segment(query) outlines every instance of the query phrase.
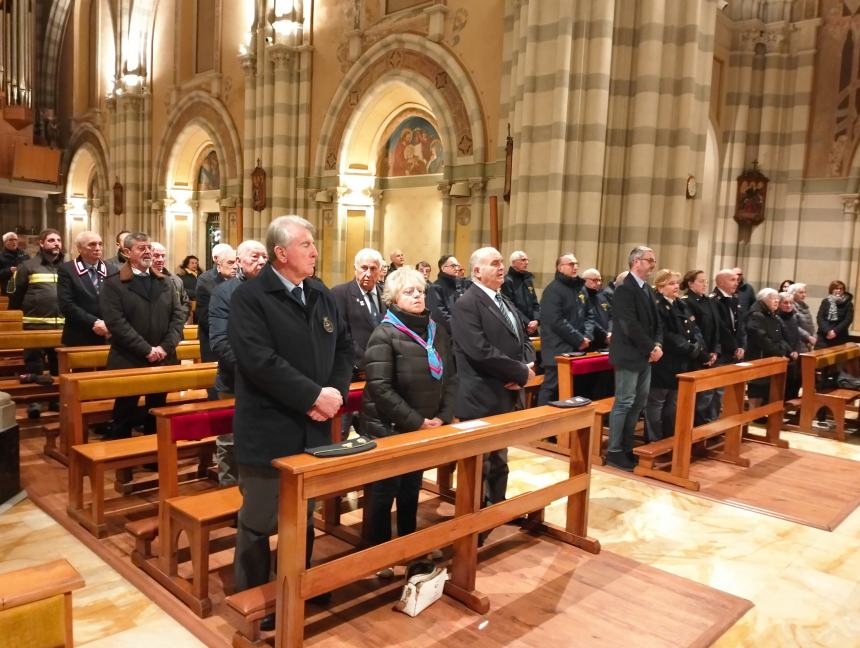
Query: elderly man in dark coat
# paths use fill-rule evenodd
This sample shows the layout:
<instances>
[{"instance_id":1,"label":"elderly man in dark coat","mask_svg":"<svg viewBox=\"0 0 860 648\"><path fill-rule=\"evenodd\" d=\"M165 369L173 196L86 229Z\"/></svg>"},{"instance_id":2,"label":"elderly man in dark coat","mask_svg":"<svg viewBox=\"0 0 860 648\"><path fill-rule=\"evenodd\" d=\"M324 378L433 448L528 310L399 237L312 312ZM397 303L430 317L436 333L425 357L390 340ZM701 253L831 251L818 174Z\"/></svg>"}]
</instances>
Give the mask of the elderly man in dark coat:
<instances>
[{"instance_id":1,"label":"elderly man in dark coat","mask_svg":"<svg viewBox=\"0 0 860 648\"><path fill-rule=\"evenodd\" d=\"M178 364L176 348L182 337L185 315L185 311L173 286L166 277L152 268L152 251L150 237L142 231L126 235L123 246L127 262L105 280L100 292L100 305L103 319L112 335L107 368L118 369ZM113 424L110 436L117 438L129 437L136 422L138 396L116 398L113 413ZM146 410L165 405L166 393L146 395ZM148 414L143 421L145 432L154 432L154 418Z\"/></svg>"},{"instance_id":2,"label":"elderly man in dark coat","mask_svg":"<svg viewBox=\"0 0 860 648\"><path fill-rule=\"evenodd\" d=\"M523 251L519 250L512 253L510 257L510 266L504 280L502 288L502 293L511 300L517 309L517 313L523 321L529 335L536 335L541 317L541 310L538 298L534 287L533 274L528 271L529 260L527 254Z\"/></svg>"},{"instance_id":3,"label":"elderly man in dark coat","mask_svg":"<svg viewBox=\"0 0 860 648\"><path fill-rule=\"evenodd\" d=\"M234 437L243 503L238 516L237 542L234 563L237 592L268 582L270 572L269 537L277 528L279 474L270 463L276 458L303 452L305 448L326 444L330 436L330 424L346 397L352 371L352 346L331 292L313 276L317 255L311 223L298 216L283 216L272 221L265 240L270 262L253 281L243 283L233 292L227 334L236 359ZM307 559L309 563L313 543L312 502L308 502ZM273 627L273 618L264 620L264 627Z\"/></svg>"},{"instance_id":4,"label":"elderly man in dark coat","mask_svg":"<svg viewBox=\"0 0 860 648\"><path fill-rule=\"evenodd\" d=\"M99 295L103 283L108 273L107 266L102 259L103 245L100 235L89 230L76 235L75 244L79 253L76 258L59 266L57 289L59 308L65 319L61 341L65 346L81 346L106 344L109 333L101 314Z\"/></svg>"}]
</instances>

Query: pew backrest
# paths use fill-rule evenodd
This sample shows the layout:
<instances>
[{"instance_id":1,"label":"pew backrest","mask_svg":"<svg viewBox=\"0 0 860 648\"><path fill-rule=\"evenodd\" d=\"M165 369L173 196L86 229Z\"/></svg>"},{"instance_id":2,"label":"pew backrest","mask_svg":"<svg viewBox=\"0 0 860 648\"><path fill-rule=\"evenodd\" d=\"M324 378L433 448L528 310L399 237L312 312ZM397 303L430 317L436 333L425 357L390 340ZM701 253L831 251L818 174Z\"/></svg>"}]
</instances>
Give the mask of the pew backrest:
<instances>
[{"instance_id":1,"label":"pew backrest","mask_svg":"<svg viewBox=\"0 0 860 648\"><path fill-rule=\"evenodd\" d=\"M106 345L101 345L57 348L59 373L64 374L77 371L91 371L106 368L110 346ZM199 341L195 340L182 341L177 345L176 352L179 360L191 360L198 363L200 359L200 352Z\"/></svg>"}]
</instances>

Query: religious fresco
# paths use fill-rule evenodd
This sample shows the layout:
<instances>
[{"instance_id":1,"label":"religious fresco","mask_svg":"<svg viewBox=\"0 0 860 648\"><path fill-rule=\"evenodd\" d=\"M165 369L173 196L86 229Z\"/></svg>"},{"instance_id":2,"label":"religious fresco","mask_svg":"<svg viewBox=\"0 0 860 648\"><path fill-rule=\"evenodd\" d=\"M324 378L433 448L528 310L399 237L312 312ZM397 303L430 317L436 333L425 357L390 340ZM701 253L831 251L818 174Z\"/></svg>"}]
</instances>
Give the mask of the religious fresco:
<instances>
[{"instance_id":1,"label":"religious fresco","mask_svg":"<svg viewBox=\"0 0 860 648\"><path fill-rule=\"evenodd\" d=\"M425 117L412 115L405 118L394 128L383 144L377 171L379 175L394 177L442 173L444 153L442 142L435 127Z\"/></svg>"},{"instance_id":2,"label":"religious fresco","mask_svg":"<svg viewBox=\"0 0 860 648\"><path fill-rule=\"evenodd\" d=\"M218 158L216 152L213 150L206 155L201 164L197 178L197 190L202 191L220 189L220 170Z\"/></svg>"}]
</instances>

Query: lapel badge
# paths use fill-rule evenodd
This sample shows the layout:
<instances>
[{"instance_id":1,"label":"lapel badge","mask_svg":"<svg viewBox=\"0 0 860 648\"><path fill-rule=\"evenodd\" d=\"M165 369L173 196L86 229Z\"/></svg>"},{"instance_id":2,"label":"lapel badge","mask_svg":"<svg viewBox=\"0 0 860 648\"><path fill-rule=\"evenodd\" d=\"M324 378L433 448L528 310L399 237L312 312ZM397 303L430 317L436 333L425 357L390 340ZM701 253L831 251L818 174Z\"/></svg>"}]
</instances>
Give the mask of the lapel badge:
<instances>
[{"instance_id":1,"label":"lapel badge","mask_svg":"<svg viewBox=\"0 0 860 648\"><path fill-rule=\"evenodd\" d=\"M334 333L334 326L331 320L328 316L324 316L322 322L324 330L328 333Z\"/></svg>"}]
</instances>

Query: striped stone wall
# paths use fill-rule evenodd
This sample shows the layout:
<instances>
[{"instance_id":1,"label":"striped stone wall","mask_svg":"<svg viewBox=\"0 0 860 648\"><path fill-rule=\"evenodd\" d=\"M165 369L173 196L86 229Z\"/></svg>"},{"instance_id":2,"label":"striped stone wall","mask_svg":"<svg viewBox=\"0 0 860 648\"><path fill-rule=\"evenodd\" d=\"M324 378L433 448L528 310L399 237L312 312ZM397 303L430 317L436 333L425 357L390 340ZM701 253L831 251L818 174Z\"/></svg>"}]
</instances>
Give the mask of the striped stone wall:
<instances>
[{"instance_id":1,"label":"striped stone wall","mask_svg":"<svg viewBox=\"0 0 860 648\"><path fill-rule=\"evenodd\" d=\"M655 248L660 266L684 268L694 260L698 226L698 203L684 198L687 175L702 173L713 48L714 3L706 0L644 0L637 2L550 2L507 0L505 54L500 132L511 122L515 146L511 204L504 220L505 250L527 249L542 284L551 279L557 254L573 249L583 265L596 265L610 276L624 268L628 251L637 244L647 243Z\"/></svg>"}]
</instances>

